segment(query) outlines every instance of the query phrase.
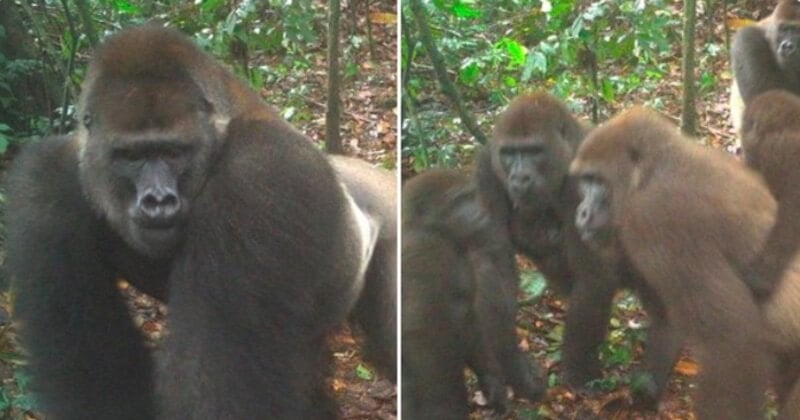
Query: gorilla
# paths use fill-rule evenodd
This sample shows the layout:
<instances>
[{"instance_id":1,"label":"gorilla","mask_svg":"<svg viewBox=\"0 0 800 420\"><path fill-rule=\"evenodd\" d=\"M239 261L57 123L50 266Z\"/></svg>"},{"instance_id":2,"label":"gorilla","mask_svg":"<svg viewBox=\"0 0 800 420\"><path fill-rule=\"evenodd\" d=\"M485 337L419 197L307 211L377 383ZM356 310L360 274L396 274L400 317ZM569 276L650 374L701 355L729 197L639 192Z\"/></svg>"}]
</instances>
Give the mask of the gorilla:
<instances>
[{"instance_id":1,"label":"gorilla","mask_svg":"<svg viewBox=\"0 0 800 420\"><path fill-rule=\"evenodd\" d=\"M78 106L79 129L74 135L47 139L27 146L13 163L8 179L7 266L16 298L15 316L39 400L50 419L210 419L231 418L324 419L337 417L337 409L328 394L325 379L331 361L325 343L328 332L345 318L357 304L380 229L380 222L359 208L324 154L236 78L177 31L149 24L112 35L96 50L89 67ZM140 289L168 302L168 333L156 361L133 324L115 283L123 277ZM374 319L394 322L394 318L375 314Z\"/></svg>"}]
</instances>

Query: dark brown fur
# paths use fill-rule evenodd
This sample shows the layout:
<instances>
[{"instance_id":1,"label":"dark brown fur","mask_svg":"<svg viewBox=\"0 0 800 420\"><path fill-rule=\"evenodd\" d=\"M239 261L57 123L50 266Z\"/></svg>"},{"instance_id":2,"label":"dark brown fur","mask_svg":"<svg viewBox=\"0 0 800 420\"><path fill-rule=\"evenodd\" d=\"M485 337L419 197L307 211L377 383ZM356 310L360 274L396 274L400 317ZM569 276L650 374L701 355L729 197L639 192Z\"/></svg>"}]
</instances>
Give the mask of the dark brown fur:
<instances>
[{"instance_id":1,"label":"dark brown fur","mask_svg":"<svg viewBox=\"0 0 800 420\"><path fill-rule=\"evenodd\" d=\"M785 91L770 91L756 97L745 109L743 124L743 143L747 165L762 173L778 205L777 220L760 258L747 273L753 278L775 287L775 291L765 304L767 319L776 331L774 340L778 343L781 379L778 384L779 394L783 401L788 401L784 412L791 413L800 402L797 396L788 397L792 384L799 383L800 367L795 361L800 357L800 319L796 314L800 311L797 303L800 298L800 267L797 255L800 232L800 192L797 187L800 177L797 163L800 158L800 122L797 117L800 112L800 97Z\"/></svg>"},{"instance_id":2,"label":"dark brown fur","mask_svg":"<svg viewBox=\"0 0 800 420\"><path fill-rule=\"evenodd\" d=\"M760 259L746 269L746 280L761 290L760 296L768 295L774 288L784 271L789 265L800 246L800 193L796 184L800 179L800 171L795 164L800 156L800 123L797 118L800 107L800 100L797 96L785 91L771 91L756 97L746 109L743 124L743 145L747 164L763 175L773 195L779 203L777 222L763 251Z\"/></svg>"},{"instance_id":3,"label":"dark brown fur","mask_svg":"<svg viewBox=\"0 0 800 420\"><path fill-rule=\"evenodd\" d=\"M127 419L303 418L326 419L338 417L325 380L331 363L325 344L328 332L346 318L361 294L361 274L372 242L358 229L361 211L349 200L327 158L305 137L280 118L249 89L177 31L146 24L114 35L100 46L91 61L78 108L80 128L74 136L42 140L25 148L9 169L7 225L7 266L16 296L14 314L41 406L51 419ZM121 276L169 303L168 332L156 362L134 326L115 283Z\"/></svg>"},{"instance_id":4,"label":"dark brown fur","mask_svg":"<svg viewBox=\"0 0 800 420\"><path fill-rule=\"evenodd\" d=\"M479 278L482 274L471 266L472 255L491 241L488 216L477 200L475 189L467 176L455 171L428 171L406 182L402 194L403 211L402 268L403 276L402 299L402 404L404 417L426 420L450 419L463 420L468 416L467 398L464 386L464 368L469 365L475 370L491 404L502 409L506 399L504 382L496 357L487 346L476 325L480 317L493 317L494 313L482 313L476 304L477 294L489 291L492 295L485 297L486 302L498 294L496 290L479 288L479 282L491 282L493 278Z\"/></svg>"}]
</instances>

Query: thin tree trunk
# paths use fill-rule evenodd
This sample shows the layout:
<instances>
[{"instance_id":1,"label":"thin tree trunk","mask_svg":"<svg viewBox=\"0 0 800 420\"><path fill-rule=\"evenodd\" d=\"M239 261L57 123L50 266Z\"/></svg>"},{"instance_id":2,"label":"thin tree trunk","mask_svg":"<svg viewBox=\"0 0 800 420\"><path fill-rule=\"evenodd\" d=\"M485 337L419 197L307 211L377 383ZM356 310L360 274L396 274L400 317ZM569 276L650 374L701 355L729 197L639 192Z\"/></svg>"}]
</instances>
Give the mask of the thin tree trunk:
<instances>
[{"instance_id":1,"label":"thin tree trunk","mask_svg":"<svg viewBox=\"0 0 800 420\"><path fill-rule=\"evenodd\" d=\"M339 130L340 128L341 102L339 89L340 85L339 70L339 22L341 13L339 0L329 0L328 37L328 95L326 117L326 148L328 153L337 154L343 154L343 149Z\"/></svg>"},{"instance_id":2,"label":"thin tree trunk","mask_svg":"<svg viewBox=\"0 0 800 420\"><path fill-rule=\"evenodd\" d=\"M696 130L695 87L694 78L695 57L694 56L695 48L694 44L695 34L695 29L696 7L695 0L684 0L684 7L683 14L684 18L683 33L683 42L682 46L683 54L682 68L683 74L682 122L681 127L684 134L695 136Z\"/></svg>"},{"instance_id":3,"label":"thin tree trunk","mask_svg":"<svg viewBox=\"0 0 800 420\"><path fill-rule=\"evenodd\" d=\"M74 60L77 52L78 42L80 35L77 30L66 0L61 0L62 8L63 6L66 21L71 35L72 41L70 48L70 54L65 73L66 75L63 89L61 111L60 120L57 132L62 135L66 130L67 122L67 115L70 97L71 85L71 79L70 77L74 63Z\"/></svg>"},{"instance_id":4,"label":"thin tree trunk","mask_svg":"<svg viewBox=\"0 0 800 420\"><path fill-rule=\"evenodd\" d=\"M81 16L81 20L83 24L85 34L86 34L89 41L92 46L96 46L99 42L98 36L93 24L92 17L88 6L85 0L75 0L75 4Z\"/></svg>"},{"instance_id":5,"label":"thin tree trunk","mask_svg":"<svg viewBox=\"0 0 800 420\"><path fill-rule=\"evenodd\" d=\"M460 118L469 132L475 137L476 141L482 144L486 143L487 139L478 126L473 116L466 108L459 92L447 74L444 60L436 47L427 22L427 17L423 6L420 0L409 0L409 5L413 16L418 28L420 41L426 50L432 62L440 87L445 95L449 98L455 107Z\"/></svg>"},{"instance_id":6,"label":"thin tree trunk","mask_svg":"<svg viewBox=\"0 0 800 420\"><path fill-rule=\"evenodd\" d=\"M366 24L367 28L368 44L370 56L370 61L376 61L376 52L373 38L372 33L372 25L370 16L370 12L371 0L365 0L366 12Z\"/></svg>"}]
</instances>

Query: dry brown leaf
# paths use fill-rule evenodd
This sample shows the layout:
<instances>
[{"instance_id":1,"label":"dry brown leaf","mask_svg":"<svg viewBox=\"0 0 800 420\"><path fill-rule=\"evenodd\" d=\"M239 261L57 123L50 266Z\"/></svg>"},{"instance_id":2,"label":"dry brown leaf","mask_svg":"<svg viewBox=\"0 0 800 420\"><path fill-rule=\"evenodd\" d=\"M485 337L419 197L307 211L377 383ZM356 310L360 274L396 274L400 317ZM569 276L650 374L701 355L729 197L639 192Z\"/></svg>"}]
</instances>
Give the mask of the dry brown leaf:
<instances>
[{"instance_id":1,"label":"dry brown leaf","mask_svg":"<svg viewBox=\"0 0 800 420\"><path fill-rule=\"evenodd\" d=\"M348 334L342 334L338 336L338 338L339 342L346 345L355 345L356 343L352 335Z\"/></svg>"},{"instance_id":2,"label":"dry brown leaf","mask_svg":"<svg viewBox=\"0 0 800 420\"><path fill-rule=\"evenodd\" d=\"M334 378L331 385L332 389L336 392L340 392L346 388L346 384L338 378Z\"/></svg>"},{"instance_id":3,"label":"dry brown leaf","mask_svg":"<svg viewBox=\"0 0 800 420\"><path fill-rule=\"evenodd\" d=\"M688 359L682 358L677 363L674 369L674 371L685 376L690 376L688 377L696 376L699 370L698 364L693 361Z\"/></svg>"},{"instance_id":4,"label":"dry brown leaf","mask_svg":"<svg viewBox=\"0 0 800 420\"><path fill-rule=\"evenodd\" d=\"M382 120L378 122L376 129L377 133L382 135L390 131L392 127L392 126L389 122Z\"/></svg>"},{"instance_id":5,"label":"dry brown leaf","mask_svg":"<svg viewBox=\"0 0 800 420\"><path fill-rule=\"evenodd\" d=\"M372 23L391 25L395 25L397 21L397 17L395 13L378 12L370 13L369 18Z\"/></svg>"},{"instance_id":6,"label":"dry brown leaf","mask_svg":"<svg viewBox=\"0 0 800 420\"><path fill-rule=\"evenodd\" d=\"M142 324L141 329L146 332L148 333L152 333L157 332L161 330L161 326L157 323L153 321L147 321Z\"/></svg>"},{"instance_id":7,"label":"dry brown leaf","mask_svg":"<svg viewBox=\"0 0 800 420\"><path fill-rule=\"evenodd\" d=\"M530 351L530 345L527 339L524 338L518 343L518 347L521 351L526 352Z\"/></svg>"},{"instance_id":8,"label":"dry brown leaf","mask_svg":"<svg viewBox=\"0 0 800 420\"><path fill-rule=\"evenodd\" d=\"M728 26L733 30L737 30L745 26L751 25L756 23L756 21L749 19L735 18L733 18L728 20Z\"/></svg>"}]
</instances>

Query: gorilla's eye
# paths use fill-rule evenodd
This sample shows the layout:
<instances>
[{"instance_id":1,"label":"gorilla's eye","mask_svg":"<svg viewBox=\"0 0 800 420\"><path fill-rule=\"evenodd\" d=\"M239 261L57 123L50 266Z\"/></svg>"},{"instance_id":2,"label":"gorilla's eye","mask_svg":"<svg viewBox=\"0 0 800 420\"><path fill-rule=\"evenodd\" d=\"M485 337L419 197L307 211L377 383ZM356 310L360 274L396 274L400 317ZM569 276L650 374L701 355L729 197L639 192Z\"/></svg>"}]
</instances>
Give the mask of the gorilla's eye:
<instances>
[{"instance_id":1,"label":"gorilla's eye","mask_svg":"<svg viewBox=\"0 0 800 420\"><path fill-rule=\"evenodd\" d=\"M92 119L91 115L87 114L83 116L83 124L87 129L90 128L90 127L92 123Z\"/></svg>"},{"instance_id":2,"label":"gorilla's eye","mask_svg":"<svg viewBox=\"0 0 800 420\"><path fill-rule=\"evenodd\" d=\"M147 156L142 150L129 148L115 148L112 152L111 156L113 160L122 161L135 161L145 159Z\"/></svg>"},{"instance_id":3,"label":"gorilla's eye","mask_svg":"<svg viewBox=\"0 0 800 420\"><path fill-rule=\"evenodd\" d=\"M544 154L545 152L545 148L540 145L533 145L524 149L524 153L530 156L539 156Z\"/></svg>"}]
</instances>

